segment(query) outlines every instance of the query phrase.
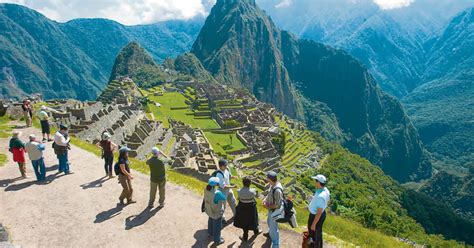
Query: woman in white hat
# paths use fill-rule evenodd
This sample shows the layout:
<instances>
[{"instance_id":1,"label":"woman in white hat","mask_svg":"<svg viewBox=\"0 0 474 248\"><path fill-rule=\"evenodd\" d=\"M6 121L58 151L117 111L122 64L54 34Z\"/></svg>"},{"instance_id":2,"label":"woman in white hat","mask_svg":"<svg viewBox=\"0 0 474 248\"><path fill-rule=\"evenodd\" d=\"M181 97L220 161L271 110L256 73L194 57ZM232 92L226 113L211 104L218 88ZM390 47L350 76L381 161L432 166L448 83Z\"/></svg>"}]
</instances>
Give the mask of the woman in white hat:
<instances>
[{"instance_id":1,"label":"woman in white hat","mask_svg":"<svg viewBox=\"0 0 474 248\"><path fill-rule=\"evenodd\" d=\"M112 168L114 156L113 152L117 149L118 146L111 141L111 136L108 132L104 132L102 135L102 139L95 145L99 148L102 149L102 157L104 160L104 167L106 175L106 177L113 178Z\"/></svg>"},{"instance_id":2,"label":"woman in white hat","mask_svg":"<svg viewBox=\"0 0 474 248\"><path fill-rule=\"evenodd\" d=\"M25 145L20 139L22 132L20 131L13 131L12 136L9 143L9 150L13 155L13 160L18 163L19 169L22 177L25 178L27 177L26 173L25 160Z\"/></svg>"}]
</instances>

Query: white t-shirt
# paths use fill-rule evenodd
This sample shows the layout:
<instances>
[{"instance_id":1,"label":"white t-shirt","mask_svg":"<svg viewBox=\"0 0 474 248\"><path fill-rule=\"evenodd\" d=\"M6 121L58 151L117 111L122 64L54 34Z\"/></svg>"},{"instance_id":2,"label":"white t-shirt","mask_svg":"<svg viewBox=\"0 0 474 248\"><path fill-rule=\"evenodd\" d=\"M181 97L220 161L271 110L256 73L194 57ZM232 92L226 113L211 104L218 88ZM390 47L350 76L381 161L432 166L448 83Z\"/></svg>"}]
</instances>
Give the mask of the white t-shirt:
<instances>
[{"instance_id":1,"label":"white t-shirt","mask_svg":"<svg viewBox=\"0 0 474 248\"><path fill-rule=\"evenodd\" d=\"M226 171L217 170L219 171L216 176L219 178L219 185L222 190L223 188L224 190L225 186L230 186L230 179L231 175L228 169L224 170ZM222 173L219 173L220 172Z\"/></svg>"},{"instance_id":2,"label":"white t-shirt","mask_svg":"<svg viewBox=\"0 0 474 248\"><path fill-rule=\"evenodd\" d=\"M318 208L322 208L324 212L325 208L326 209L330 199L330 194L329 190L325 187L322 189L317 189L308 207L309 211L313 214L316 214L318 209Z\"/></svg>"}]
</instances>

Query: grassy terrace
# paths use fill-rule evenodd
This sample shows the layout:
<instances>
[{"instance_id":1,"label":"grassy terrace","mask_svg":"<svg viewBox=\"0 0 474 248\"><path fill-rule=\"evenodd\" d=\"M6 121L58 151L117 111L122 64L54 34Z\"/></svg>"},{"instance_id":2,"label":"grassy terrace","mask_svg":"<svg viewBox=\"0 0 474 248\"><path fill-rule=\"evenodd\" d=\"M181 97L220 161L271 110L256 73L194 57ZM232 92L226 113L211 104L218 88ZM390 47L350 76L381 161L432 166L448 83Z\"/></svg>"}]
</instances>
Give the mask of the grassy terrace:
<instances>
[{"instance_id":1,"label":"grassy terrace","mask_svg":"<svg viewBox=\"0 0 474 248\"><path fill-rule=\"evenodd\" d=\"M194 128L199 128L204 130L217 129L221 127L209 116L195 116L194 112L186 102L187 97L179 92L164 92L162 96L155 96L151 94L149 96L149 100L156 103L158 103L162 106L159 107L152 103L149 104L151 110L154 115L156 120L162 121L166 127L169 127L168 118L180 121L190 125ZM222 156L229 156L228 153L240 150L247 148L237 137L235 133L231 134L222 134L214 133L211 131L204 131L206 136L216 153ZM210 112L208 104L202 104L199 110L203 112ZM186 94L194 94L193 90L189 88L186 89ZM188 98L191 97L195 98L195 95L188 95Z\"/></svg>"},{"instance_id":2,"label":"grassy terrace","mask_svg":"<svg viewBox=\"0 0 474 248\"><path fill-rule=\"evenodd\" d=\"M11 136L11 132L13 128L13 125L9 124L10 120L9 116L5 115L6 116L0 117L0 138L7 138Z\"/></svg>"}]
</instances>

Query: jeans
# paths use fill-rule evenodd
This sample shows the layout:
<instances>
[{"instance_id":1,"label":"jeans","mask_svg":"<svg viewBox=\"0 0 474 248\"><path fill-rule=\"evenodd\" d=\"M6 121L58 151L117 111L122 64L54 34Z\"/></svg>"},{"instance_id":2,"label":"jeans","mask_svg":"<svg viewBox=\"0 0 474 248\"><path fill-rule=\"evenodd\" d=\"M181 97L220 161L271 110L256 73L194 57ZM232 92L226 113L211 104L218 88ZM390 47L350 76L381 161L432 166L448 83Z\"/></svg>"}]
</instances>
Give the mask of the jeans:
<instances>
[{"instance_id":1,"label":"jeans","mask_svg":"<svg viewBox=\"0 0 474 248\"><path fill-rule=\"evenodd\" d=\"M326 217L326 213L324 210L323 212L318 222L317 222L315 231L311 231L311 226L314 220L315 216L316 215L310 214L307 224L308 226L309 237L312 238L313 242L309 247L312 248L322 248L323 246L323 241L322 228Z\"/></svg>"},{"instance_id":2,"label":"jeans","mask_svg":"<svg viewBox=\"0 0 474 248\"><path fill-rule=\"evenodd\" d=\"M208 220L208 234L212 236L214 241L214 242L219 243L221 240L222 219L222 217L221 217L217 219L213 219L209 217Z\"/></svg>"},{"instance_id":3,"label":"jeans","mask_svg":"<svg viewBox=\"0 0 474 248\"><path fill-rule=\"evenodd\" d=\"M69 173L70 169L69 167L68 154L67 149L64 153L56 155L59 161L59 169L58 167L59 172Z\"/></svg>"},{"instance_id":4,"label":"jeans","mask_svg":"<svg viewBox=\"0 0 474 248\"><path fill-rule=\"evenodd\" d=\"M114 157L113 154L104 154L104 160L105 162L104 167L106 174L107 175L111 176L112 174L112 169L113 161Z\"/></svg>"},{"instance_id":5,"label":"jeans","mask_svg":"<svg viewBox=\"0 0 474 248\"><path fill-rule=\"evenodd\" d=\"M272 243L272 248L279 248L280 243L279 240L279 230L278 223L271 218L272 211L270 209L268 212L267 224L269 229L269 233Z\"/></svg>"},{"instance_id":6,"label":"jeans","mask_svg":"<svg viewBox=\"0 0 474 248\"><path fill-rule=\"evenodd\" d=\"M157 187L159 191L159 203L161 206L164 205L165 197L165 189L166 181L159 182L155 182L151 181L150 184L150 189L149 206L153 206L156 197Z\"/></svg>"},{"instance_id":7,"label":"jeans","mask_svg":"<svg viewBox=\"0 0 474 248\"><path fill-rule=\"evenodd\" d=\"M32 164L34 172L38 181L42 181L46 179L46 170L44 160L44 158L40 158L40 159L32 161Z\"/></svg>"}]
</instances>

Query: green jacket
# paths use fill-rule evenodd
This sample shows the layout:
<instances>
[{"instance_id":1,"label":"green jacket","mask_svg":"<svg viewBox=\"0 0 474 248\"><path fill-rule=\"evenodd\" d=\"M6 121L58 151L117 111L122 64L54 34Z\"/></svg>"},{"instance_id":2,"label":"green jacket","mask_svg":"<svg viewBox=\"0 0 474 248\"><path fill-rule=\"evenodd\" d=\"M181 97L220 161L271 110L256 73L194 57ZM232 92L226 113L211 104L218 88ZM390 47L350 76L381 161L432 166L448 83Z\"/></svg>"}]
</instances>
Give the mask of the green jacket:
<instances>
[{"instance_id":1,"label":"green jacket","mask_svg":"<svg viewBox=\"0 0 474 248\"><path fill-rule=\"evenodd\" d=\"M9 148L10 152L13 148L25 148L25 145L20 139L16 138L11 138L9 144Z\"/></svg>"},{"instance_id":2,"label":"green jacket","mask_svg":"<svg viewBox=\"0 0 474 248\"><path fill-rule=\"evenodd\" d=\"M149 165L150 171L150 180L153 182L158 183L162 182L166 180L166 171L165 164L170 162L169 161L169 160L165 158L159 158L155 156L154 156L149 159L145 162Z\"/></svg>"}]
</instances>

